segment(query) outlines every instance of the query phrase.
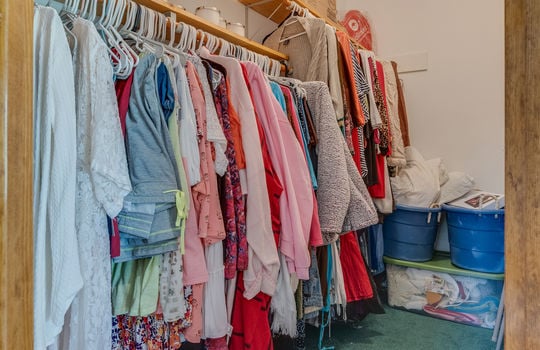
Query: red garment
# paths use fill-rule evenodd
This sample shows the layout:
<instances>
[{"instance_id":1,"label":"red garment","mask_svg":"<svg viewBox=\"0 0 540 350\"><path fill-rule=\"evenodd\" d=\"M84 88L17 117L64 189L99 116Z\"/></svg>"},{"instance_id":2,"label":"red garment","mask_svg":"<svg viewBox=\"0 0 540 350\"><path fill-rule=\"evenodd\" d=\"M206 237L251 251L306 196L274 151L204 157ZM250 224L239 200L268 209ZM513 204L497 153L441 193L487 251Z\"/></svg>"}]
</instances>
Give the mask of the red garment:
<instances>
[{"instance_id":1,"label":"red garment","mask_svg":"<svg viewBox=\"0 0 540 350\"><path fill-rule=\"evenodd\" d=\"M340 261L341 261L347 300L348 303L373 297L373 290L371 286L370 279L363 260L355 231L340 236Z\"/></svg>"},{"instance_id":2,"label":"red garment","mask_svg":"<svg viewBox=\"0 0 540 350\"><path fill-rule=\"evenodd\" d=\"M269 198L272 223L272 228L277 248L279 246L281 228L280 209L280 200L283 190L283 188L271 162L270 155L269 155L263 131L259 121L257 120L257 125L261 142L261 146L266 178L267 189Z\"/></svg>"},{"instance_id":3,"label":"red garment","mask_svg":"<svg viewBox=\"0 0 540 350\"><path fill-rule=\"evenodd\" d=\"M206 349L209 350L228 350L227 337L228 336L224 336L224 337L213 339L207 338L205 342Z\"/></svg>"},{"instance_id":4,"label":"red garment","mask_svg":"<svg viewBox=\"0 0 540 350\"><path fill-rule=\"evenodd\" d=\"M354 128L352 134L352 141L354 153L353 154L353 159L359 172L362 173L361 162L361 152L363 152L363 147L361 148L359 136L358 132L358 128Z\"/></svg>"},{"instance_id":5,"label":"red garment","mask_svg":"<svg viewBox=\"0 0 540 350\"><path fill-rule=\"evenodd\" d=\"M238 272L237 287L235 293L235 297L231 323L232 323L233 329L229 345L229 350L243 350L247 349L254 350L273 350L273 345L269 321L269 314L271 301L271 297L266 294L259 292L253 299L249 300L243 297L244 289L243 272Z\"/></svg>"},{"instance_id":6,"label":"red garment","mask_svg":"<svg viewBox=\"0 0 540 350\"><path fill-rule=\"evenodd\" d=\"M119 112L119 116L121 125L122 133L125 139L126 131L126 118L129 106L130 95L132 86L135 68L126 80L118 79L115 83L115 87L118 104Z\"/></svg>"},{"instance_id":7,"label":"red garment","mask_svg":"<svg viewBox=\"0 0 540 350\"><path fill-rule=\"evenodd\" d=\"M379 182L376 184L368 187L368 190L372 198L385 198L386 193L385 192L385 184L386 180L384 174L385 160L385 156L380 153L376 155L376 169L372 169L372 171L377 171Z\"/></svg>"}]
</instances>

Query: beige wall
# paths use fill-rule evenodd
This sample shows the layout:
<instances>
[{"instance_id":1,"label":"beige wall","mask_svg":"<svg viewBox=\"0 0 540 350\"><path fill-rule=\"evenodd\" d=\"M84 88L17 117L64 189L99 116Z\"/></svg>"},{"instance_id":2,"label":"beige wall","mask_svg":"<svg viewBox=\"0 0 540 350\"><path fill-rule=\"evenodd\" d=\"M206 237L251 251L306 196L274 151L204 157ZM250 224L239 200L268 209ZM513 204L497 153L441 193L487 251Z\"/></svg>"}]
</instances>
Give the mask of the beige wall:
<instances>
[{"instance_id":1,"label":"beige wall","mask_svg":"<svg viewBox=\"0 0 540 350\"><path fill-rule=\"evenodd\" d=\"M497 192L504 192L504 1L498 0L337 0L338 12L341 17L348 9L365 10L370 18L375 36L377 53L383 57L393 57L427 51L427 70L401 74L404 81L412 144L418 148L426 158L442 157L450 170L464 171L472 175L480 188Z\"/></svg>"}]
</instances>

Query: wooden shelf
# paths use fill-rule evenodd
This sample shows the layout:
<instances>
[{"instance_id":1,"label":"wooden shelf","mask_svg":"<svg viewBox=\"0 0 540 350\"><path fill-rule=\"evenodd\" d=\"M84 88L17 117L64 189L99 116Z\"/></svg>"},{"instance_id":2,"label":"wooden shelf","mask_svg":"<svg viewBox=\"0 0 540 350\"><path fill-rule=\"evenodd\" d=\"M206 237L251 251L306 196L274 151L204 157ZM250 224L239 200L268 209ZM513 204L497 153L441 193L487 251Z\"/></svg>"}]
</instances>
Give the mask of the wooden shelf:
<instances>
[{"instance_id":1,"label":"wooden shelf","mask_svg":"<svg viewBox=\"0 0 540 350\"><path fill-rule=\"evenodd\" d=\"M163 13L170 12L174 12L178 21L183 22L194 27L216 36L224 39L229 42L246 48L252 51L269 57L278 60L287 60L288 56L275 50L269 48L263 45L236 34L226 29L209 22L191 13L162 0L133 0L134 2L159 12Z\"/></svg>"},{"instance_id":2,"label":"wooden shelf","mask_svg":"<svg viewBox=\"0 0 540 350\"><path fill-rule=\"evenodd\" d=\"M273 21L280 24L283 21L290 15L290 11L288 8L290 4L290 0L239 0L241 3ZM345 28L341 24L334 21L319 13L310 6L301 0L294 0L297 4L311 12L315 17L323 19L326 23L340 31L347 33ZM363 49L364 47L355 40L350 38L358 47Z\"/></svg>"}]
</instances>

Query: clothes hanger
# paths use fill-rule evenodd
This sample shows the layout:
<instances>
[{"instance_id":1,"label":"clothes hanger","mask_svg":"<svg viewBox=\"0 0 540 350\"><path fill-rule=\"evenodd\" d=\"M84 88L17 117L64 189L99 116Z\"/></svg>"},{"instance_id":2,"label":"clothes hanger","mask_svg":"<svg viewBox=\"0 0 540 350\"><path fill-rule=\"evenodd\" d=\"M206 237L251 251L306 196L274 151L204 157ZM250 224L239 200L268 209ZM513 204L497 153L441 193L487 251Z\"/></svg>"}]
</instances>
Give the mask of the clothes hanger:
<instances>
[{"instance_id":1,"label":"clothes hanger","mask_svg":"<svg viewBox=\"0 0 540 350\"><path fill-rule=\"evenodd\" d=\"M115 25L120 22L124 12L126 3L125 0L110 0L105 4L106 0L104 0L101 18L95 22L96 27L100 29L104 40L107 44L115 75L121 78L126 78L131 72L134 66L134 61L133 54L125 48L128 46L124 41L122 37L117 31ZM96 2L98 0L91 0Z\"/></svg>"},{"instance_id":2,"label":"clothes hanger","mask_svg":"<svg viewBox=\"0 0 540 350\"><path fill-rule=\"evenodd\" d=\"M126 66L123 75L128 76L130 75L134 68L138 65L139 59L138 55L135 53L127 43L119 32L122 20L125 16L127 21L128 13L125 11L130 8L128 5L132 2L128 0L119 0L120 2L118 10L116 13L115 20L113 21L113 25L109 28L115 39L118 44L118 50L121 50L125 54L126 62Z\"/></svg>"},{"instance_id":3,"label":"clothes hanger","mask_svg":"<svg viewBox=\"0 0 540 350\"><path fill-rule=\"evenodd\" d=\"M212 55L215 45L216 37L210 34L207 34L207 39L206 46L208 50Z\"/></svg>"},{"instance_id":4,"label":"clothes hanger","mask_svg":"<svg viewBox=\"0 0 540 350\"><path fill-rule=\"evenodd\" d=\"M167 18L170 23L170 30L169 34L170 36L168 44L168 48L170 49L174 49L174 42L176 38L176 28L177 24L176 19L176 13L170 13L171 17L167 17ZM173 57L172 64L173 69L181 65L181 58L179 54L175 52L172 56Z\"/></svg>"},{"instance_id":5,"label":"clothes hanger","mask_svg":"<svg viewBox=\"0 0 540 350\"><path fill-rule=\"evenodd\" d=\"M227 55L230 48L230 44L222 38L220 38L220 44L221 42L219 53L220 56L225 56Z\"/></svg>"},{"instance_id":6,"label":"clothes hanger","mask_svg":"<svg viewBox=\"0 0 540 350\"><path fill-rule=\"evenodd\" d=\"M203 31L199 29L197 29L197 35L199 39L198 40L196 51L198 52L205 44L205 40L207 40L206 32Z\"/></svg>"},{"instance_id":7,"label":"clothes hanger","mask_svg":"<svg viewBox=\"0 0 540 350\"><path fill-rule=\"evenodd\" d=\"M95 8L97 1L95 0L88 0L88 4L86 9L83 11L83 15L82 16L86 18L88 20L92 22L94 22L96 13Z\"/></svg>"},{"instance_id":8,"label":"clothes hanger","mask_svg":"<svg viewBox=\"0 0 540 350\"><path fill-rule=\"evenodd\" d=\"M119 32L123 32L127 28L129 28L130 24L131 16L133 9L133 3L129 0L127 1L126 2L126 7L124 12L125 16L125 20L123 24L121 23L118 29Z\"/></svg>"},{"instance_id":9,"label":"clothes hanger","mask_svg":"<svg viewBox=\"0 0 540 350\"><path fill-rule=\"evenodd\" d=\"M197 44L197 29L194 27L190 25L189 24L190 29L190 33L189 38L190 39L189 44L189 51L193 53L195 52Z\"/></svg>"},{"instance_id":10,"label":"clothes hanger","mask_svg":"<svg viewBox=\"0 0 540 350\"><path fill-rule=\"evenodd\" d=\"M281 62L277 60L274 60L275 64L274 72L273 76L277 76L276 77L280 76L281 70Z\"/></svg>"}]
</instances>

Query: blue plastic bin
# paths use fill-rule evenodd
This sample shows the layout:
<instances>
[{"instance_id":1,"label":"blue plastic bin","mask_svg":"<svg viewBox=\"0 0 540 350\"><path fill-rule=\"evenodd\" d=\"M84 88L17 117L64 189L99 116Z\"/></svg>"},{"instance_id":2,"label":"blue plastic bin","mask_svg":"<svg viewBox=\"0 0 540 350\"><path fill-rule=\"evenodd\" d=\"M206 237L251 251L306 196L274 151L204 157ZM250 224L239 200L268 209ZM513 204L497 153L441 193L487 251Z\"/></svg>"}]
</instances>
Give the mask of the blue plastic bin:
<instances>
[{"instance_id":1,"label":"blue plastic bin","mask_svg":"<svg viewBox=\"0 0 540 350\"><path fill-rule=\"evenodd\" d=\"M432 259L435 240L436 239L439 217L442 208L424 208L401 205L397 205L395 211L391 214L385 217L383 225L384 247L384 254L389 257L402 260L419 262L428 261Z\"/></svg>"},{"instance_id":2,"label":"blue plastic bin","mask_svg":"<svg viewBox=\"0 0 540 350\"><path fill-rule=\"evenodd\" d=\"M504 209L492 210L475 210L446 205L442 207L446 213L447 217L451 259L452 263L459 267L475 271L491 273L504 273Z\"/></svg>"}]
</instances>

